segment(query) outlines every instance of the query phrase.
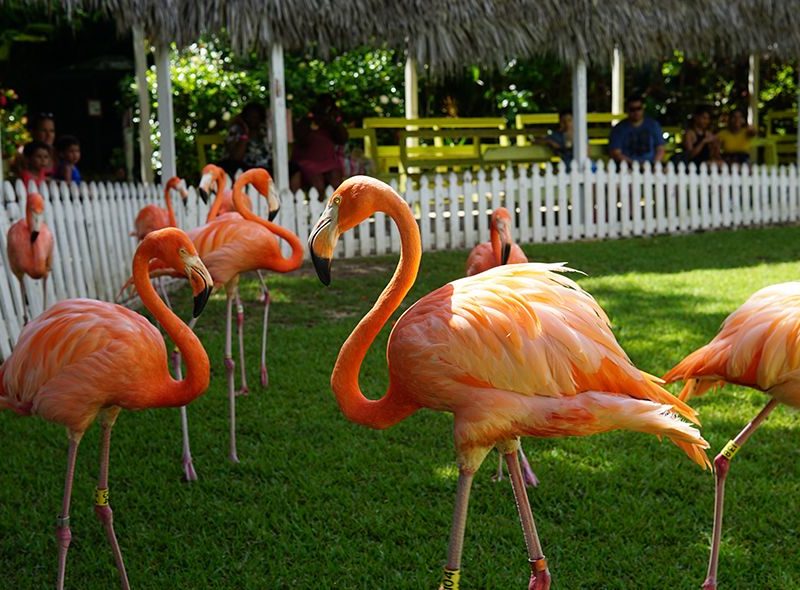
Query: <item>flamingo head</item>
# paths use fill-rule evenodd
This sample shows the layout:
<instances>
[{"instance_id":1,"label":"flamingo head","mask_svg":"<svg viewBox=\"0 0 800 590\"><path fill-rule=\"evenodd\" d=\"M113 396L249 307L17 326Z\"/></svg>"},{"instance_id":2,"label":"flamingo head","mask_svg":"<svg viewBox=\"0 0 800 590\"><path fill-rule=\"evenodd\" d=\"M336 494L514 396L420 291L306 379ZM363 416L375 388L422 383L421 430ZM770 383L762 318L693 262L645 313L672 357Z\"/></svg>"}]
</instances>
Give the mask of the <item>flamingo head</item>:
<instances>
[{"instance_id":1,"label":"flamingo head","mask_svg":"<svg viewBox=\"0 0 800 590\"><path fill-rule=\"evenodd\" d=\"M325 208L311 232L308 243L310 253L316 271L322 283L326 285L330 284L330 272L332 257L340 235L357 225L378 210L385 211L379 196L389 193L395 198L400 198L388 185L374 178L365 176L355 176L345 180L334 192L329 199Z\"/></svg>"},{"instance_id":2,"label":"flamingo head","mask_svg":"<svg viewBox=\"0 0 800 590\"><path fill-rule=\"evenodd\" d=\"M266 197L268 202L268 219L271 221L276 217L280 208L280 198L272 178L268 171L262 168L254 168L244 172L239 178L234 186L234 193L237 189L242 191L245 184L252 184L261 195Z\"/></svg>"},{"instance_id":3,"label":"flamingo head","mask_svg":"<svg viewBox=\"0 0 800 590\"><path fill-rule=\"evenodd\" d=\"M161 260L176 271L185 274L191 285L194 298L193 317L198 317L205 307L213 288L213 280L209 272L199 256L194 245L185 232L176 228L166 228L148 233L139 248L148 247L153 249L152 257Z\"/></svg>"},{"instance_id":4,"label":"flamingo head","mask_svg":"<svg viewBox=\"0 0 800 590\"><path fill-rule=\"evenodd\" d=\"M492 244L495 245L495 240L499 240L498 245L500 254L501 264L505 265L508 261L511 251L513 240L511 232L512 222L509 211L505 207L500 207L493 212L491 218Z\"/></svg>"},{"instance_id":5,"label":"flamingo head","mask_svg":"<svg viewBox=\"0 0 800 590\"><path fill-rule=\"evenodd\" d=\"M182 179L178 177L172 177L167 184L167 190L173 189L177 191L181 199L184 206L185 207L187 203L189 194L186 186L186 182Z\"/></svg>"},{"instance_id":6,"label":"flamingo head","mask_svg":"<svg viewBox=\"0 0 800 590\"><path fill-rule=\"evenodd\" d=\"M200 183L198 187L198 192L204 203L208 203L210 192L216 188L216 183L221 179L224 172L221 168L213 164L207 164L202 170Z\"/></svg>"},{"instance_id":7,"label":"flamingo head","mask_svg":"<svg viewBox=\"0 0 800 590\"><path fill-rule=\"evenodd\" d=\"M33 192L28 195L26 205L26 221L31 232L30 237L31 244L35 242L41 230L41 226L43 222L44 212L44 207L45 203L43 197L38 193Z\"/></svg>"}]
</instances>

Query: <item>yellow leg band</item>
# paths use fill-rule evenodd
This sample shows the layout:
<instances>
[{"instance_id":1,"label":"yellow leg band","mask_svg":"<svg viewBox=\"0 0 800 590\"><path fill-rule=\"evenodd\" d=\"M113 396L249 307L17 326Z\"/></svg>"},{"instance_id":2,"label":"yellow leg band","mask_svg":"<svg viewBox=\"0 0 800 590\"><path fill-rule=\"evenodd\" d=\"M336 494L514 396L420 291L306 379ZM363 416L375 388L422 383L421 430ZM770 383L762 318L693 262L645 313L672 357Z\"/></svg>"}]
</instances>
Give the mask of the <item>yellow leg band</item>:
<instances>
[{"instance_id":1,"label":"yellow leg band","mask_svg":"<svg viewBox=\"0 0 800 590\"><path fill-rule=\"evenodd\" d=\"M542 557L542 558L532 561L532 565L535 572L539 573L547 570L548 566L546 558Z\"/></svg>"},{"instance_id":2,"label":"yellow leg band","mask_svg":"<svg viewBox=\"0 0 800 590\"><path fill-rule=\"evenodd\" d=\"M445 567L443 578L439 590L459 590L460 570L452 570Z\"/></svg>"},{"instance_id":3,"label":"yellow leg band","mask_svg":"<svg viewBox=\"0 0 800 590\"><path fill-rule=\"evenodd\" d=\"M109 492L108 488L96 488L95 492L95 506L108 506L109 502Z\"/></svg>"},{"instance_id":4,"label":"yellow leg band","mask_svg":"<svg viewBox=\"0 0 800 590\"><path fill-rule=\"evenodd\" d=\"M736 444L733 440L730 440L721 451L721 454L729 460L732 460L740 448L740 446Z\"/></svg>"}]
</instances>

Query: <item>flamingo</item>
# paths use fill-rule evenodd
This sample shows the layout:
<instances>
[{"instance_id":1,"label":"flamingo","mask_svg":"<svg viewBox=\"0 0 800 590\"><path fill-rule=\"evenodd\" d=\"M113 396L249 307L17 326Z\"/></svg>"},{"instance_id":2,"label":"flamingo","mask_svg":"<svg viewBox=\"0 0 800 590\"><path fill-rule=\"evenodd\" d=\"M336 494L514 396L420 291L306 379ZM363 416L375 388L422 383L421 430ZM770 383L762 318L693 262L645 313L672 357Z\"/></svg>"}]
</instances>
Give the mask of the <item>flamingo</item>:
<instances>
[{"instance_id":1,"label":"flamingo","mask_svg":"<svg viewBox=\"0 0 800 590\"><path fill-rule=\"evenodd\" d=\"M387 347L389 385L382 399L367 399L359 388L360 365L375 338L415 282L421 256L420 232L408 206L389 186L373 178L357 176L344 181L332 195L308 239L315 269L324 285L330 283L331 258L339 237L378 210L393 218L401 235L400 261L394 275L374 305L343 344L331 374L331 388L346 419L376 429L389 428L422 408L453 413L459 479L443 588L458 588L468 500L473 475L495 445L505 454L531 564L530 589L548 590L551 578L535 526L517 455L520 435L545 437L593 434L622 428L668 437L699 465L707 467L706 440L676 414L696 423L696 412L658 385L658 379L636 369L613 337L606 315L593 298L562 273L571 270L560 264L523 264L503 266L452 282L418 300L394 324Z\"/></svg>"},{"instance_id":2,"label":"flamingo","mask_svg":"<svg viewBox=\"0 0 800 590\"><path fill-rule=\"evenodd\" d=\"M780 402L794 408L800 408L800 293L800 282L788 282L763 288L752 295L745 303L726 318L716 336L709 343L690 354L669 371L663 378L668 382L683 380L685 384L680 394L682 400L702 395L710 389L728 383L750 387L768 394L771 398L764 407L736 437L727 443L714 460L715 474L715 504L712 543L707 576L702 586L704 590L716 590L724 503L725 482L733 457Z\"/></svg>"},{"instance_id":3,"label":"flamingo","mask_svg":"<svg viewBox=\"0 0 800 590\"><path fill-rule=\"evenodd\" d=\"M215 289L225 288L227 302L227 313L224 361L227 376L230 420L230 442L229 459L235 463L239 462L236 443L235 413L236 407L234 381L235 362L232 357L232 304L237 292L239 274L259 269L288 272L301 267L303 256L302 242L294 233L278 225L256 216L243 203L244 188L251 183L262 196L270 200L272 179L265 169L251 169L239 176L233 187L233 201L238 214L221 216L203 226L189 231L189 235L212 276ZM188 420L185 408L181 408L183 439L183 465L186 481L194 481L198 478L192 461L188 432ZM163 263L155 260L150 266L150 276L158 276L175 273L172 269L165 268ZM289 258L283 258L278 238L285 240L290 244L292 252ZM240 352L244 360L243 339L240 337ZM195 328L196 318L189 323L190 328ZM180 367L179 355L175 366Z\"/></svg>"},{"instance_id":4,"label":"flamingo","mask_svg":"<svg viewBox=\"0 0 800 590\"><path fill-rule=\"evenodd\" d=\"M471 276L500 265L528 263L527 257L519 246L515 244L511 233L512 221L509 211L505 207L500 207L492 212L490 220L490 241L479 244L472 249L467 259L466 268L466 276ZM538 480L532 470L522 447L520 446L519 454L526 485L537 486ZM503 455L499 453L498 469L494 480L499 481L503 480Z\"/></svg>"},{"instance_id":5,"label":"flamingo","mask_svg":"<svg viewBox=\"0 0 800 590\"><path fill-rule=\"evenodd\" d=\"M233 205L232 190L225 188L227 176L223 169L213 164L208 164L203 168L201 180L198 188L201 196L206 200L210 191L215 187L216 196L207 215L207 223L224 216L232 216L237 219L243 219ZM268 387L268 375L266 364L267 330L269 310L271 301L268 287L259 268L256 273L261 284L264 307L262 329L261 361L260 374L262 387ZM244 350L244 310L238 289L235 295L235 301L237 312L237 326L240 355L241 385L240 394L247 394L249 390L247 383ZM280 209L280 201L272 183L270 183L270 191L267 197L269 221L273 221ZM253 210L252 201L247 194L243 193L243 204L249 212Z\"/></svg>"},{"instance_id":6,"label":"flamingo","mask_svg":"<svg viewBox=\"0 0 800 590\"><path fill-rule=\"evenodd\" d=\"M168 180L164 188L164 196L166 204L166 209L161 208L154 204L148 204L139 211L134 221L135 229L129 235L136 237L139 242L147 235L153 231L167 227L177 227L177 222L175 217L171 199L171 191L177 189L185 205L188 195L183 182L179 177L175 176ZM165 285L159 281L159 289L169 308L171 305Z\"/></svg>"},{"instance_id":7,"label":"flamingo","mask_svg":"<svg viewBox=\"0 0 800 590\"><path fill-rule=\"evenodd\" d=\"M9 229L7 235L7 247L9 262L12 271L19 281L23 300L23 322L27 325L29 318L29 302L24 281L25 273L34 279L42 279L43 299L43 309L47 309L47 279L51 269L52 255L54 242L52 234L43 219L44 213L44 199L39 193L33 192L27 195L25 218L17 221Z\"/></svg>"},{"instance_id":8,"label":"flamingo","mask_svg":"<svg viewBox=\"0 0 800 590\"><path fill-rule=\"evenodd\" d=\"M212 280L187 235L173 227L150 233L137 248L133 262L135 284L145 305L187 358L187 379L176 381L169 376L165 343L158 329L142 316L120 305L85 299L64 300L53 305L24 328L12 354L0 367L0 410L8 408L22 415L34 415L67 427L69 440L68 460L62 510L57 520L58 560L58 589L63 590L67 552L71 538L69 510L77 450L82 437L94 420L99 419L102 430L99 477L96 496L95 512L105 529L119 573L122 588L128 590L129 586L120 548L113 528L112 511L108 501L108 472L111 429L122 409L136 410L186 405L207 390L210 376L208 356L196 336L163 303L148 280L147 267L151 257L162 260L177 272L185 273L192 285L195 317L202 311L210 293Z\"/></svg>"},{"instance_id":9,"label":"flamingo","mask_svg":"<svg viewBox=\"0 0 800 590\"><path fill-rule=\"evenodd\" d=\"M164 196L166 204L166 209L161 208L153 204L148 204L139 211L135 219L135 228L130 235L136 237L138 241L143 240L146 235L153 231L167 227L177 227L177 224L171 199L171 192L173 189L178 191L185 204L188 193L183 185L183 180L176 176L169 179L165 185L164 190Z\"/></svg>"}]
</instances>

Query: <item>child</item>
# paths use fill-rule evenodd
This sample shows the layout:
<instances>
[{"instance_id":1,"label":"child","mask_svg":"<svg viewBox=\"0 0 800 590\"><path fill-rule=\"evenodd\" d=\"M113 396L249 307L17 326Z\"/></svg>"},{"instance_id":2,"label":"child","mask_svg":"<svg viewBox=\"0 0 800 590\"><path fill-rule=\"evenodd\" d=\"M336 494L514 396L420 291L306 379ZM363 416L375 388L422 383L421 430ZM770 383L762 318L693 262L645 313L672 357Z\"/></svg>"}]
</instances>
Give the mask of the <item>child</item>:
<instances>
[{"instance_id":1,"label":"child","mask_svg":"<svg viewBox=\"0 0 800 590\"><path fill-rule=\"evenodd\" d=\"M24 166L20 173L20 177L27 188L31 179L39 187L46 177L46 173L51 167L51 149L46 143L39 141L32 141L24 146L23 153L24 160L23 165Z\"/></svg>"},{"instance_id":2,"label":"child","mask_svg":"<svg viewBox=\"0 0 800 590\"><path fill-rule=\"evenodd\" d=\"M81 182L81 176L76 164L80 161L81 155L79 140L75 137L70 135L63 135L55 143L56 152L58 157L58 161L54 177L59 180L71 181L77 184Z\"/></svg>"}]
</instances>

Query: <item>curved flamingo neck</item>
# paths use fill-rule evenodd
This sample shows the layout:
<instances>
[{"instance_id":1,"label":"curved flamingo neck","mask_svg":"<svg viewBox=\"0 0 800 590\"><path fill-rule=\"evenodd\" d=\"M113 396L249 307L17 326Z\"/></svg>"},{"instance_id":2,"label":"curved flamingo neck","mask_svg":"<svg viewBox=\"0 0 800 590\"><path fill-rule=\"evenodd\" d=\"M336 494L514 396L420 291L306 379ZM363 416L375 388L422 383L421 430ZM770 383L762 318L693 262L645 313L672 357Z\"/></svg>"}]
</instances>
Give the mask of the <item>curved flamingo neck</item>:
<instances>
[{"instance_id":1,"label":"curved flamingo neck","mask_svg":"<svg viewBox=\"0 0 800 590\"><path fill-rule=\"evenodd\" d=\"M168 214L169 224L172 227L177 227L177 224L172 203L171 196L171 191L173 187L172 183L168 182L165 188L165 196L164 194Z\"/></svg>"},{"instance_id":2,"label":"curved flamingo neck","mask_svg":"<svg viewBox=\"0 0 800 590\"><path fill-rule=\"evenodd\" d=\"M216 185L216 191L215 199L208 213L206 221L209 222L216 218L219 214L223 201L223 192L225 188L225 183L224 174L217 172L214 177Z\"/></svg>"},{"instance_id":3,"label":"curved flamingo neck","mask_svg":"<svg viewBox=\"0 0 800 590\"><path fill-rule=\"evenodd\" d=\"M202 345L191 329L167 307L157 294L149 279L148 269L149 261L157 256L152 242L140 246L135 253L133 264L133 281L144 305L161 325L180 351L186 361L187 369L186 378L179 381L169 378L167 383L156 390L156 394L145 403L142 407L172 407L183 406L194 400L208 388L210 376L210 367L208 357Z\"/></svg>"},{"instance_id":4,"label":"curved flamingo neck","mask_svg":"<svg viewBox=\"0 0 800 590\"><path fill-rule=\"evenodd\" d=\"M490 241L496 265L502 265L502 246L499 233L497 229L496 224L492 221L490 229Z\"/></svg>"},{"instance_id":5,"label":"curved flamingo neck","mask_svg":"<svg viewBox=\"0 0 800 590\"><path fill-rule=\"evenodd\" d=\"M331 376L331 385L341 410L350 421L375 428L387 428L409 416L419 408L417 404L404 400L402 395L390 385L385 395L380 400L371 400L365 397L360 389L359 378L360 369L367 352L379 333L415 282L421 258L421 244L419 230L408 205L392 192L386 191L387 198L376 200L377 206L375 210L384 212L392 218L398 227L401 238L400 260L394 274L372 308L362 319L342 346Z\"/></svg>"},{"instance_id":6,"label":"curved flamingo neck","mask_svg":"<svg viewBox=\"0 0 800 590\"><path fill-rule=\"evenodd\" d=\"M234 208L244 219L255 222L266 228L280 238L288 242L291 248L291 254L287 259L281 255L277 260L270 258L270 269L279 272L288 272L298 269L302 264L304 252L302 242L298 236L284 227L262 218L256 215L248 208L244 199L244 187L253 177L245 171L233 185L232 197ZM261 195L266 198L268 190Z\"/></svg>"}]
</instances>

